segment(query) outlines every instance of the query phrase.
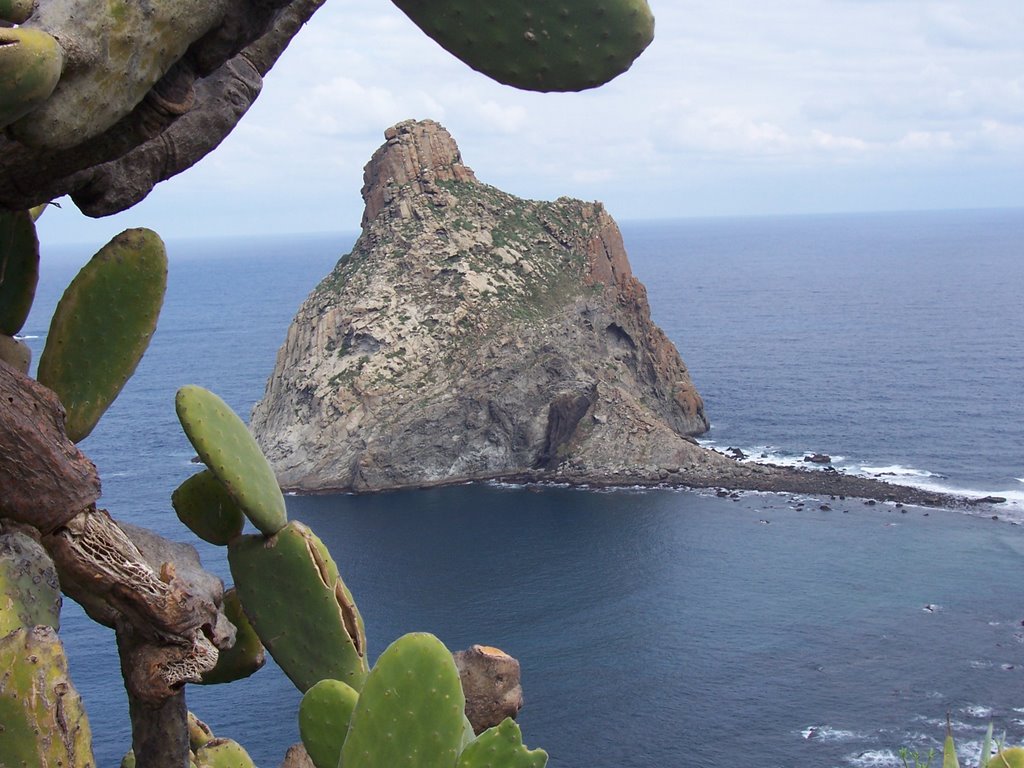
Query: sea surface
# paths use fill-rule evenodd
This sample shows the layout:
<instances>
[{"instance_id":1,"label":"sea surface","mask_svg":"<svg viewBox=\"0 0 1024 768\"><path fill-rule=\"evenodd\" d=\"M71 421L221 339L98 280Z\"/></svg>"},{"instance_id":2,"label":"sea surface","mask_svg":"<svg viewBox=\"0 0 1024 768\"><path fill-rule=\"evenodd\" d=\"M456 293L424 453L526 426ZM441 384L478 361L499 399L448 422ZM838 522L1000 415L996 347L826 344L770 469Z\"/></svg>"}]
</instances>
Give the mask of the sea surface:
<instances>
[{"instance_id":1,"label":"sea surface","mask_svg":"<svg viewBox=\"0 0 1024 768\"><path fill-rule=\"evenodd\" d=\"M828 453L845 469L948 490L1007 497L1007 503L979 514L750 493L734 498L671 489L600 491L484 485L362 496L288 497L289 514L310 524L331 548L366 620L372 657L405 631L432 631L454 650L477 642L500 646L521 660L527 704L520 717L528 745L547 748L553 768L755 765L765 768L899 766L898 749L939 749L948 713L969 766L989 722L1012 743L1024 739L1024 488L1024 210L632 222L621 226L634 270L648 288L654 318L677 344L702 394L713 426L705 441L718 449L739 448L756 459L800 463L807 452ZM192 450L177 424L172 401L177 386L192 382L214 389L244 416L259 397L297 305L355 239L342 235L170 242L170 287L157 334L133 380L82 447L101 468L105 506L117 517L182 541L196 541L173 515L169 495L195 468ZM272 663L251 678L228 686L189 686L189 706L221 735L243 742L260 766L275 768L296 736L298 693ZM66 601L62 629L73 676L90 712L98 766L116 766L131 742L113 637ZM24 333L39 357L54 304L75 271L102 242L47 250L37 301ZM229 580L223 549L199 543L205 566Z\"/></svg>"}]
</instances>

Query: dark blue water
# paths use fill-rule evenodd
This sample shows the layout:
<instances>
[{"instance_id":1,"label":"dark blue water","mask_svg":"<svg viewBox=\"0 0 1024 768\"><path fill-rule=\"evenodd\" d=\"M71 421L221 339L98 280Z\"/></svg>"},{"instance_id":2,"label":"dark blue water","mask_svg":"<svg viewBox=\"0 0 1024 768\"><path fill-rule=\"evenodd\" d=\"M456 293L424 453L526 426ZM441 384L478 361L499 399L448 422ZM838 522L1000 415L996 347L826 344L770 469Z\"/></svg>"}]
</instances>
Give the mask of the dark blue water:
<instances>
[{"instance_id":1,"label":"dark blue water","mask_svg":"<svg viewBox=\"0 0 1024 768\"><path fill-rule=\"evenodd\" d=\"M360 497L289 498L290 515L307 521L328 542L364 614L373 655L406 630L432 630L453 649L480 642L501 646L522 660L527 703L521 717L528 744L549 749L552 767L756 764L770 767L896 765L899 746L937 747L945 712L951 711L961 742L975 747L990 720L1012 740L1023 741L1024 601L1020 598L1024 531L1015 525L955 513L833 502L831 512L787 497L749 495L737 501L677 491L599 493L561 489L460 487L433 491ZM717 446L762 447L774 457L801 457L803 450L828 451L851 467L896 468L920 482L1019 494L1024 473L1022 259L1024 213L1000 212L698 221L624 226L634 270L648 285L655 317L679 346L707 403ZM195 468L173 412L173 392L184 382L210 386L244 414L259 397L292 313L353 239L352 236L170 244L172 263L168 298L153 345L124 393L83 447L101 468L105 505L117 516L182 541L194 541L170 511L169 493ZM296 691L273 665L243 683L189 690L190 706L219 733L242 741L262 766L276 766L296 736ZM114 767L130 742L111 633L91 623L69 602L62 632L93 723L98 764ZM27 334L38 351L51 307L89 249L50 258ZM200 546L206 567L227 577L222 550Z\"/></svg>"}]
</instances>

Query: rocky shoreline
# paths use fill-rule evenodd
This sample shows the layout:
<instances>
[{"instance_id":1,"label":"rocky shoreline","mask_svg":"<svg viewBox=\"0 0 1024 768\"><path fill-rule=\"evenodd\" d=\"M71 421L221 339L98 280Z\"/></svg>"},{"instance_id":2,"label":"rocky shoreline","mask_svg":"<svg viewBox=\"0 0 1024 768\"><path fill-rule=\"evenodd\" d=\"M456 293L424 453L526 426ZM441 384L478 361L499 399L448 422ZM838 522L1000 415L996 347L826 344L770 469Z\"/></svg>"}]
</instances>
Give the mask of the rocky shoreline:
<instances>
[{"instance_id":1,"label":"rocky shoreline","mask_svg":"<svg viewBox=\"0 0 1024 768\"><path fill-rule=\"evenodd\" d=\"M338 493L370 493L443 487L478 482L487 482L532 485L550 485L602 489L647 487L701 490L717 490L719 496L726 497L742 492L758 492L816 497L823 501L855 499L871 504L880 502L898 505L959 510L996 509L1007 500L1001 497L977 497L934 491L846 473L830 468L816 469L737 461L730 459L731 465L718 463L711 467L694 470L675 467L628 467L600 473L574 471L568 468L445 478L437 481L414 482L385 489L356 491L349 487L307 489L301 488L285 488L285 492L301 495L326 495Z\"/></svg>"}]
</instances>

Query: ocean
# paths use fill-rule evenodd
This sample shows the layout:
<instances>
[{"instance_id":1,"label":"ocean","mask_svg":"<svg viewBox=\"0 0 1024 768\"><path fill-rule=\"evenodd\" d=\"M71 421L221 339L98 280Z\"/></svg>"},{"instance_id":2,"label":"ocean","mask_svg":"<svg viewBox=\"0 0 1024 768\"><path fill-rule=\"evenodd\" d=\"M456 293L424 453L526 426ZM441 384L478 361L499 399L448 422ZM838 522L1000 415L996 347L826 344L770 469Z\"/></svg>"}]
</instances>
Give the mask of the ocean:
<instances>
[{"instance_id":1,"label":"ocean","mask_svg":"<svg viewBox=\"0 0 1024 768\"><path fill-rule=\"evenodd\" d=\"M408 630L434 631L452 650L477 642L500 646L521 660L526 703L520 719L528 745L548 749L552 768L755 765L769 768L899 766L898 749L939 749L948 712L966 757L975 756L988 723L1009 742L1024 743L1024 604L1019 587L1024 567L1024 329L1024 210L631 222L621 226L634 270L648 288L653 316L679 348L706 403L712 427L704 442L720 449L737 447L756 459L799 464L807 452L827 453L844 469L939 489L1006 497L996 516L865 503L750 493L736 498L672 489L591 490L483 485L361 496L288 497L289 514L310 524L331 548L366 620L371 657ZM169 506L170 492L196 468L174 414L173 392L185 382L209 386L245 416L261 394L291 316L305 296L353 242L354 234L170 242L169 294L152 346L121 396L82 447L100 467L105 505L116 517L194 543ZM238 739L264 768L277 766L297 736L297 693L272 662L250 679L226 686L189 686L189 706L220 735ZM116 766L131 743L113 636L66 600L62 631L74 679L89 709L98 766ZM52 307L75 271L102 242L44 250L42 282L24 335L39 357ZM223 550L197 542L206 567L230 581Z\"/></svg>"}]
</instances>

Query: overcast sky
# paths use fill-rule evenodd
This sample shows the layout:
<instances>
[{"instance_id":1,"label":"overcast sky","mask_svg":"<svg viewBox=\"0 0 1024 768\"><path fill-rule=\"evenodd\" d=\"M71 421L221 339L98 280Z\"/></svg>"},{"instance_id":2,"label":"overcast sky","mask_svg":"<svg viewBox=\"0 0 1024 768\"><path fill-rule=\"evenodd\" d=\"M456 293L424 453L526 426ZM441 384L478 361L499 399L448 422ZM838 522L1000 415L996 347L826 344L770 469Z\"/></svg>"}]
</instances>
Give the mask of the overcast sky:
<instances>
[{"instance_id":1,"label":"overcast sky","mask_svg":"<svg viewBox=\"0 0 1024 768\"><path fill-rule=\"evenodd\" d=\"M43 242L102 242L128 226L149 226L169 238L246 233L355 231L359 226L361 171L388 126L406 118L432 118L447 126L479 179L526 198L551 199L562 195L601 200L619 221L656 218L976 207L1024 206L1024 2L1018 0L931 2L924 0L713 0L649 0L656 17L656 40L627 73L600 89L577 94L526 94L491 82L441 50L386 0L327 0L266 79L262 96L223 145L194 168L158 187L147 200L124 214L97 221L87 219L68 201L39 220Z\"/></svg>"}]
</instances>

